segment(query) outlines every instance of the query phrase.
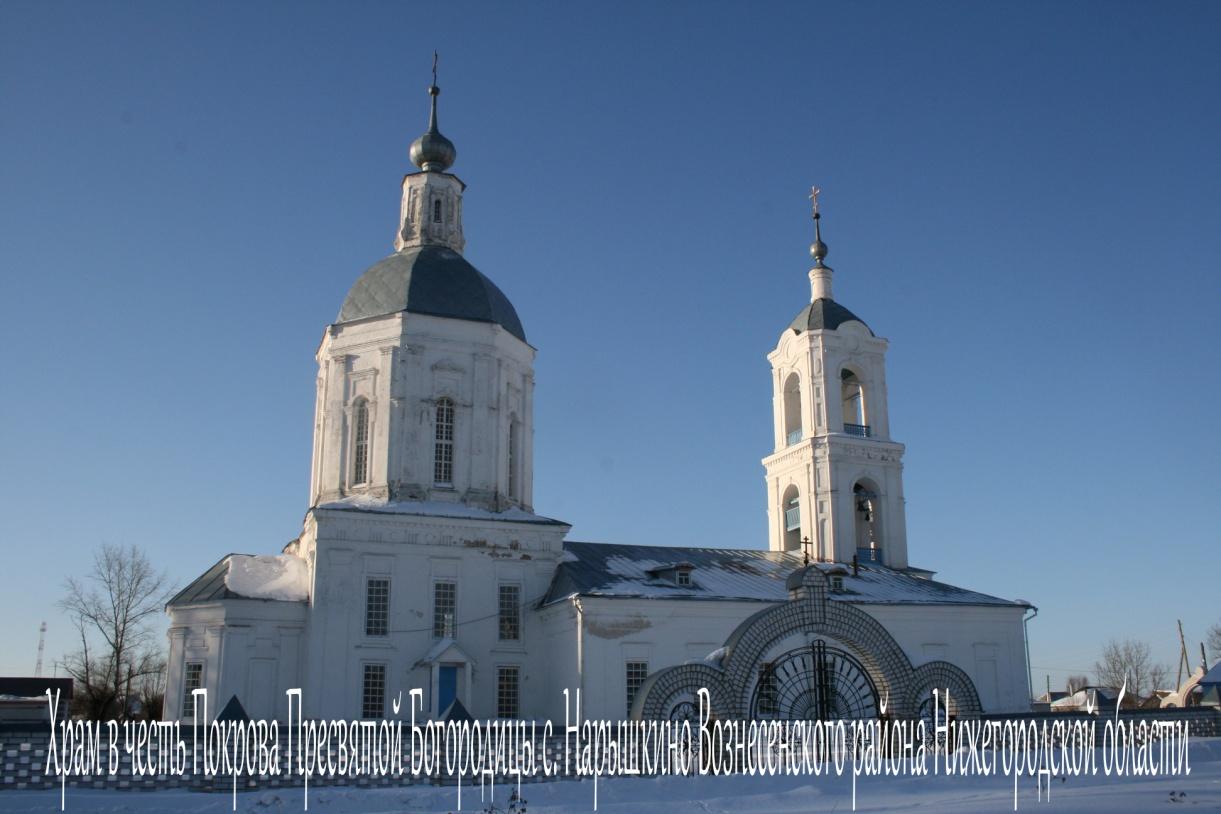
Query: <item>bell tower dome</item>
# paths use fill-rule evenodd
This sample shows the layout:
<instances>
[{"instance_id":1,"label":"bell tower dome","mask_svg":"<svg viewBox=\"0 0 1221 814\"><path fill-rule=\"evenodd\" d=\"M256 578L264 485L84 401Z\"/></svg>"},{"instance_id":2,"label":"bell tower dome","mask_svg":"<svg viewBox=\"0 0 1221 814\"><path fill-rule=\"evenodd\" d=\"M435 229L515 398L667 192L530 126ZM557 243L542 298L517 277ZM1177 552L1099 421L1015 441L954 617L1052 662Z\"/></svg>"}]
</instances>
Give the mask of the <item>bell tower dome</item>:
<instances>
[{"instance_id":1,"label":"bell tower dome","mask_svg":"<svg viewBox=\"0 0 1221 814\"><path fill-rule=\"evenodd\" d=\"M768 358L773 372L774 451L763 459L768 498L769 546L772 550L806 550L814 560L829 562L873 562L900 569L908 566L902 483L903 445L890 439L885 376L886 339L876 336L860 318L832 298L832 268L824 263L829 251L821 236L820 189L812 189L815 240L811 246L810 301L784 331Z\"/></svg>"}]
</instances>

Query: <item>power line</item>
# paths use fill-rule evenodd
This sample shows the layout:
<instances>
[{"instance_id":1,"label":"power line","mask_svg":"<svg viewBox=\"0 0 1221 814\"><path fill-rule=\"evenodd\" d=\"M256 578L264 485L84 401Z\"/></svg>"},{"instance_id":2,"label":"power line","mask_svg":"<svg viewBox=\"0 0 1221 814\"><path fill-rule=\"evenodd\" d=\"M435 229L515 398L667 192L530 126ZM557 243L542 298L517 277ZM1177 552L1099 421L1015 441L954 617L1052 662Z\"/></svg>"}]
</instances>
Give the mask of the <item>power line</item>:
<instances>
[{"instance_id":1,"label":"power line","mask_svg":"<svg viewBox=\"0 0 1221 814\"><path fill-rule=\"evenodd\" d=\"M460 627L495 618L500 617L500 609L495 612L483 616L452 623L455 630ZM415 628L408 629L402 628L389 628L387 633L404 633L431 632L435 630L435 624L427 627ZM547 591L531 600L519 603L518 610L523 610L534 605L546 596Z\"/></svg>"}]
</instances>

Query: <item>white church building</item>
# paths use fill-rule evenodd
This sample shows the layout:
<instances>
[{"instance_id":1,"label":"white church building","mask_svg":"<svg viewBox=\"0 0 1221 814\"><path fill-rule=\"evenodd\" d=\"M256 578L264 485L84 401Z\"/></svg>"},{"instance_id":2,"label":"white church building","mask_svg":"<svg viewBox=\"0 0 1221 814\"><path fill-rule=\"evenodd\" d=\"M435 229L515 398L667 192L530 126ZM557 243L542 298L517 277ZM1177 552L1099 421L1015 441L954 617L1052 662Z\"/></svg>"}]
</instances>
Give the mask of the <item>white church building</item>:
<instances>
[{"instance_id":1,"label":"white church building","mask_svg":"<svg viewBox=\"0 0 1221 814\"><path fill-rule=\"evenodd\" d=\"M287 719L286 689L302 688L306 717L345 719L390 717L393 698L422 688L426 715L565 719L564 689L580 690L585 718L689 716L697 689L707 687L720 717L876 717L883 703L896 717L922 715L933 687L948 688L959 716L1029 710L1030 688L1025 623L1032 606L947 585L909 564L902 483L903 446L890 437L885 372L886 341L834 298L816 202L810 301L783 330L771 354L775 447L763 460L769 521L767 546L730 549L598 544L568 541L569 524L535 513L533 491L534 353L510 299L463 257L463 181L450 172L457 150L438 130L435 83L428 131L410 146L415 171L405 176L394 253L370 267L355 282L319 345L309 509L299 536L274 555L227 554L171 599L166 718L192 718L192 689L207 688L212 716L234 697L249 717Z\"/></svg>"}]
</instances>

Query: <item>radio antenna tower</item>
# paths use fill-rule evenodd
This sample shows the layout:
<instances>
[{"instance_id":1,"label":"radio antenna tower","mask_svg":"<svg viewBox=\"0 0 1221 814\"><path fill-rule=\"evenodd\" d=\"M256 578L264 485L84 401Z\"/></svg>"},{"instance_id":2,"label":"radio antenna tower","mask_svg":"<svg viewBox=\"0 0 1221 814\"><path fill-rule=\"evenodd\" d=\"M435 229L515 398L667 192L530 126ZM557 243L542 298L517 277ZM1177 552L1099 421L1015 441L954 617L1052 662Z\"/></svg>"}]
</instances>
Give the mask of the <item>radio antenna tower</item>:
<instances>
[{"instance_id":1,"label":"radio antenna tower","mask_svg":"<svg viewBox=\"0 0 1221 814\"><path fill-rule=\"evenodd\" d=\"M40 634L37 657L34 675L37 677L42 677L43 662L43 658L45 646L45 636L47 628L47 624L44 620L40 626Z\"/></svg>"}]
</instances>

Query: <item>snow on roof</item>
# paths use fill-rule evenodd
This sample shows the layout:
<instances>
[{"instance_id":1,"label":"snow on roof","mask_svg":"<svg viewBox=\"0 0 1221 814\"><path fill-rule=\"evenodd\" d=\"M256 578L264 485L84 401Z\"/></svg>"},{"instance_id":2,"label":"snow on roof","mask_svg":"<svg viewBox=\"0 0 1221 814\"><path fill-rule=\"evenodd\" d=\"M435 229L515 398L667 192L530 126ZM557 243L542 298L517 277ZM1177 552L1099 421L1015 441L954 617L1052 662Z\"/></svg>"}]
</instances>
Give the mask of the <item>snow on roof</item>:
<instances>
[{"instance_id":1,"label":"snow on roof","mask_svg":"<svg viewBox=\"0 0 1221 814\"><path fill-rule=\"evenodd\" d=\"M320 504L317 508L321 509L441 517L463 519L503 521L552 525L569 525L561 521L535 514L515 506L501 512L494 512L460 503L441 501L406 501L392 502L365 495L351 495L336 501Z\"/></svg>"},{"instance_id":2,"label":"snow on roof","mask_svg":"<svg viewBox=\"0 0 1221 814\"><path fill-rule=\"evenodd\" d=\"M236 595L247 598L287 601L305 601L309 594L309 578L308 567L304 559L288 554L267 556L231 555L225 581L226 587Z\"/></svg>"},{"instance_id":3,"label":"snow on roof","mask_svg":"<svg viewBox=\"0 0 1221 814\"><path fill-rule=\"evenodd\" d=\"M303 559L291 555L263 556L228 554L184 588L167 603L167 607L209 602L227 599L258 599L272 601L305 601L308 597L308 569ZM233 563L237 560L237 573L234 572Z\"/></svg>"},{"instance_id":4,"label":"snow on roof","mask_svg":"<svg viewBox=\"0 0 1221 814\"><path fill-rule=\"evenodd\" d=\"M800 554L750 549L684 548L664 546L635 546L594 543L564 542L565 557L561 559L549 591L541 604L545 605L573 595L625 598L727 600L779 602L787 600L786 578L804 563ZM1025 603L998 598L925 578L919 569L920 576L873 564L860 566L855 576L840 563L816 564L822 570L843 573L843 590L829 595L832 600L863 604L946 604L1026 607ZM691 585L681 585L656 577L656 571L678 561L692 563Z\"/></svg>"}]
</instances>

